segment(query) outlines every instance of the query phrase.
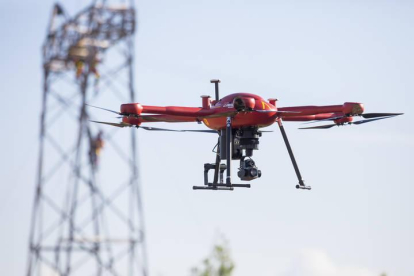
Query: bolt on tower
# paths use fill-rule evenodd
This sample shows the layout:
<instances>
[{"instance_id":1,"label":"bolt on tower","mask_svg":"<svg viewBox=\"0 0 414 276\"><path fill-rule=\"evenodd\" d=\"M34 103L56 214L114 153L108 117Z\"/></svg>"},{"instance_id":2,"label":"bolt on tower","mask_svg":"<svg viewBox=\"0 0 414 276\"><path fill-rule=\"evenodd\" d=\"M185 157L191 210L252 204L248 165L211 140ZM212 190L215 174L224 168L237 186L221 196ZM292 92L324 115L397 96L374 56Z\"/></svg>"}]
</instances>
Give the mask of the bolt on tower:
<instances>
[{"instance_id":1,"label":"bolt on tower","mask_svg":"<svg viewBox=\"0 0 414 276\"><path fill-rule=\"evenodd\" d=\"M95 1L71 18L58 3L54 6L43 50L43 66L44 74L37 183L31 223L27 275L147 275L147 266L141 191L138 179L137 145L134 132L120 132L91 123L91 114L86 104L105 106L112 103L135 102L133 62L134 58L134 34L136 25L133 1L123 4L106 1Z\"/></svg>"}]
</instances>

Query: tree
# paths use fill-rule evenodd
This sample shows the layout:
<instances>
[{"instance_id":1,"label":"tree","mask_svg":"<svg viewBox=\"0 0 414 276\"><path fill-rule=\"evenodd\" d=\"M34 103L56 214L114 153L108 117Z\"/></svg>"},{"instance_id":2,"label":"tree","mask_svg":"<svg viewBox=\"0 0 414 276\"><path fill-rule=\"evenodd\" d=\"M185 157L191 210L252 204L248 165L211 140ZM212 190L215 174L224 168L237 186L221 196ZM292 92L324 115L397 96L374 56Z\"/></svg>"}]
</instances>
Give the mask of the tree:
<instances>
[{"instance_id":1,"label":"tree","mask_svg":"<svg viewBox=\"0 0 414 276\"><path fill-rule=\"evenodd\" d=\"M234 270L235 266L230 254L227 241L223 238L221 238L221 241L216 244L213 249L209 256L202 261L201 268L193 267L191 270L191 276L231 276Z\"/></svg>"}]
</instances>

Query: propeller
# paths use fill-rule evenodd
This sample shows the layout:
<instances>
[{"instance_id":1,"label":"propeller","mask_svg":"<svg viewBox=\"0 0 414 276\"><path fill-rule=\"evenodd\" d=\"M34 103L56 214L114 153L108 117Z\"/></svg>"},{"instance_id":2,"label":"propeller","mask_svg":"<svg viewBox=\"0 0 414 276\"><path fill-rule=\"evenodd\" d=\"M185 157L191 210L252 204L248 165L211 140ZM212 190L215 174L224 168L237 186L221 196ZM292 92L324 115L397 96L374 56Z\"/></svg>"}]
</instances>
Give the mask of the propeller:
<instances>
[{"instance_id":1,"label":"propeller","mask_svg":"<svg viewBox=\"0 0 414 276\"><path fill-rule=\"evenodd\" d=\"M331 125L327 125L317 126L312 127L298 128L301 129L326 129L330 128L334 126L336 126L336 124L329 124Z\"/></svg>"},{"instance_id":2,"label":"propeller","mask_svg":"<svg viewBox=\"0 0 414 276\"><path fill-rule=\"evenodd\" d=\"M390 118L395 117L402 114L396 114L398 115L393 115L385 117L375 118L363 120L358 121L354 122L348 122L344 124L351 125L358 125L362 124L379 120L386 119ZM334 126L340 126L340 124L328 124L330 125L325 125L312 127L298 128L301 129L326 129L330 128ZM385 113L380 113L383 114Z\"/></svg>"},{"instance_id":3,"label":"propeller","mask_svg":"<svg viewBox=\"0 0 414 276\"><path fill-rule=\"evenodd\" d=\"M140 116L136 114L124 113L123 113L116 111L104 108L91 105L87 104L85 104L85 105L95 108L107 111L113 113L118 114L116 115L127 116L138 117Z\"/></svg>"},{"instance_id":4,"label":"propeller","mask_svg":"<svg viewBox=\"0 0 414 276\"><path fill-rule=\"evenodd\" d=\"M364 113L366 114L362 114L358 116L362 116L362 117L367 119L381 117L390 117L402 115L405 113Z\"/></svg>"},{"instance_id":5,"label":"propeller","mask_svg":"<svg viewBox=\"0 0 414 276\"><path fill-rule=\"evenodd\" d=\"M150 131L163 131L180 132L193 132L210 133L218 133L217 131L213 130L178 130L168 129L152 127L151 127L140 126L136 128L141 128Z\"/></svg>"},{"instance_id":6,"label":"propeller","mask_svg":"<svg viewBox=\"0 0 414 276\"><path fill-rule=\"evenodd\" d=\"M117 111L112 110L104 108L91 105L87 104L85 104L85 105L95 108L103 110L117 114L117 115L121 115L121 113Z\"/></svg>"},{"instance_id":7,"label":"propeller","mask_svg":"<svg viewBox=\"0 0 414 276\"><path fill-rule=\"evenodd\" d=\"M218 133L218 131L214 130L186 130L188 129L181 130L177 130L161 128L154 127L138 126L135 125L122 122L120 123L113 123L109 122L95 121L91 120L91 122L109 125L122 128L127 127L135 127L143 129L149 131L161 131L180 132L188 132L207 133ZM270 131L262 130L261 133L269 133L274 131Z\"/></svg>"},{"instance_id":8,"label":"propeller","mask_svg":"<svg viewBox=\"0 0 414 276\"><path fill-rule=\"evenodd\" d=\"M350 124L355 124L357 125L366 123L379 120L384 119L386 119L398 116L399 115L391 115L393 116L383 117L370 119L362 120L354 122L350 122Z\"/></svg>"},{"instance_id":9,"label":"propeller","mask_svg":"<svg viewBox=\"0 0 414 276\"><path fill-rule=\"evenodd\" d=\"M390 117L402 115L405 113L363 113L365 114L360 114L355 116L360 116L366 119L377 118L386 117ZM304 123L306 124L313 123L323 121L331 121L340 119L348 117L350 117L345 115L346 116L340 116L332 117L324 119L316 120L309 122Z\"/></svg>"},{"instance_id":10,"label":"propeller","mask_svg":"<svg viewBox=\"0 0 414 276\"><path fill-rule=\"evenodd\" d=\"M173 118L165 117L158 117L162 115L136 115L136 114L132 117L136 118L140 118L143 122L183 122L182 120ZM115 117L118 119L121 119L125 117L123 116L119 117Z\"/></svg>"},{"instance_id":11,"label":"propeller","mask_svg":"<svg viewBox=\"0 0 414 276\"><path fill-rule=\"evenodd\" d=\"M112 126L124 128L122 127L133 127L134 125L122 122L120 123L103 122L99 121L95 121L91 120L91 122L102 124L110 125Z\"/></svg>"},{"instance_id":12,"label":"propeller","mask_svg":"<svg viewBox=\"0 0 414 276\"><path fill-rule=\"evenodd\" d=\"M145 130L152 131L161 131L180 132L192 132L211 133L218 133L217 131L213 130L178 130L159 128L154 127L138 126L122 122L120 123L113 123L109 122L95 121L91 120L91 122L113 126L122 128L127 127L134 127L141 128Z\"/></svg>"}]
</instances>

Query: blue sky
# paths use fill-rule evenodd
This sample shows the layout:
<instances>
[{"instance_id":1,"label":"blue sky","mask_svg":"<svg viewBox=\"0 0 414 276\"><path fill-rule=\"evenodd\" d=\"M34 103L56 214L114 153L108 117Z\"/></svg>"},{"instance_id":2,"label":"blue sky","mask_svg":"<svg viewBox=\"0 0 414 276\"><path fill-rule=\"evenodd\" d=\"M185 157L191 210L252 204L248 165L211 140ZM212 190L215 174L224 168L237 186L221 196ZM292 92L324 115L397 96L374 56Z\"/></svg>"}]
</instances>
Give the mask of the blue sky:
<instances>
[{"instance_id":1,"label":"blue sky","mask_svg":"<svg viewBox=\"0 0 414 276\"><path fill-rule=\"evenodd\" d=\"M413 182L414 117L412 113L413 96L414 42L414 4L410 1L212 1L137 1L139 25L136 40L136 84L139 102L152 105L200 106L203 93L213 95L212 78L221 78L221 95L237 92L248 92L261 95L265 98L278 97L280 106L312 104L340 104L346 101L357 101L365 104L366 112L405 112L404 116L361 126L335 128L328 131L300 131L297 122L285 125L305 180L313 187L312 191L297 191L295 176L278 130L261 138L260 151L255 152L255 161L263 173L262 178L253 182L252 189L227 193L193 192L191 186L201 184L203 163L214 160L211 150L217 138L196 134L139 132L141 174L147 229L151 275L184 275L208 253L219 231L229 240L236 266L236 275L269 275L284 276L307 275L378 275L384 270L390 275L408 276L414 274L414 229ZM41 48L53 1L30 1L18 2L1 0L0 5L0 27L2 59L0 70L2 105L0 148L0 212L1 218L0 271L9 275L22 275L26 264L30 214L35 186L41 95ZM71 14L84 6L83 1L67 1L64 5ZM186 164L187 171L182 175L175 164ZM120 103L106 102L106 107L116 109ZM103 114L95 111L94 118L99 119ZM176 128L189 126L172 125Z\"/></svg>"}]
</instances>

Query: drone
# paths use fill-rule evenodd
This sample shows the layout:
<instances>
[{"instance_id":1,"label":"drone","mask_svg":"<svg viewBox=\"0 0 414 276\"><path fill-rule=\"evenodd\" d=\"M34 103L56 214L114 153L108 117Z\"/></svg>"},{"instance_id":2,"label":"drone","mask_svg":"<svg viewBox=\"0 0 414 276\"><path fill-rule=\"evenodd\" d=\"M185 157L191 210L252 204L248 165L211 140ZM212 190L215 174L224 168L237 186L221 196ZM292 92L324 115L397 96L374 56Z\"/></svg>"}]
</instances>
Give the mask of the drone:
<instances>
[{"instance_id":1,"label":"drone","mask_svg":"<svg viewBox=\"0 0 414 276\"><path fill-rule=\"evenodd\" d=\"M219 94L219 86L220 80L214 79L209 81L215 85L215 97L213 101L209 95L202 95L202 107L162 106L151 106L138 103L128 103L120 105L120 112L100 107L92 106L119 115L122 121L118 123L96 121L92 122L123 128L128 127L133 127L151 131L199 132L219 134L218 141L215 147L216 159L215 163L204 163L204 186L193 186L193 190L234 190L234 188L250 188L251 184L236 184L232 182L231 173L231 160L240 160L237 176L243 181L251 181L261 177L262 173L252 158L254 151L259 149L259 139L265 131L261 129L276 123L280 130L298 180L297 189L311 190L310 186L305 185L282 122L296 121L321 122L332 122L329 124L299 128L303 129L328 129L336 126L359 125L397 116L404 113L364 113L364 104L355 102L346 102L340 105L278 107L276 98L265 100L258 95L247 93L236 93L228 95L220 99ZM203 123L209 130L179 130L142 126L143 123L154 123L156 122L176 122L187 123L192 122ZM210 170L214 170L214 177L211 183L207 177Z\"/></svg>"}]
</instances>

